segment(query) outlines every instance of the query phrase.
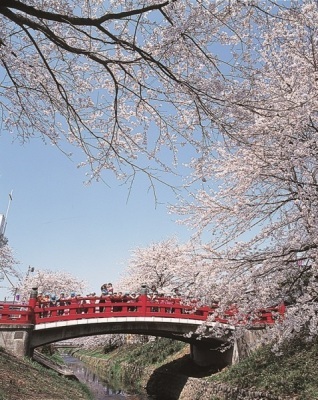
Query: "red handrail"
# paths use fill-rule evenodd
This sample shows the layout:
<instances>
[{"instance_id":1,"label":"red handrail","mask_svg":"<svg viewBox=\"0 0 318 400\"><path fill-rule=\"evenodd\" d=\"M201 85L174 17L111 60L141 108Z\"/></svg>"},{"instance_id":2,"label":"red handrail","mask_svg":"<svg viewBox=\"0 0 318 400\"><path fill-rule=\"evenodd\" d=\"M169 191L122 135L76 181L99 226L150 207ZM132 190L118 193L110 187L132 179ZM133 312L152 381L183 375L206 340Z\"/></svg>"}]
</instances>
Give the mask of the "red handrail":
<instances>
[{"instance_id":1,"label":"red handrail","mask_svg":"<svg viewBox=\"0 0 318 400\"><path fill-rule=\"evenodd\" d=\"M34 313L32 308L28 305L16 303L10 303L4 302L6 303L0 303L0 324L30 324L34 323Z\"/></svg>"},{"instance_id":2,"label":"red handrail","mask_svg":"<svg viewBox=\"0 0 318 400\"><path fill-rule=\"evenodd\" d=\"M65 321L83 319L122 317L157 317L187 319L206 321L208 318L212 321L227 324L237 325L248 324L255 326L270 325L276 323L277 319L281 319L286 311L284 305L258 310L257 312L244 315L239 314L237 307L233 306L228 309L224 312L219 312L217 304L211 307L205 306L198 306L194 303L188 304L184 304L181 299L160 298L155 300L150 299L145 295L140 295L138 300L134 301L128 301L114 302L109 299L105 299L105 302L100 302L100 297L79 297L64 301L65 305L52 305L50 302L38 304L31 298L29 305L14 303L0 303L0 324L23 324L28 323L41 324L49 322Z\"/></svg>"}]
</instances>

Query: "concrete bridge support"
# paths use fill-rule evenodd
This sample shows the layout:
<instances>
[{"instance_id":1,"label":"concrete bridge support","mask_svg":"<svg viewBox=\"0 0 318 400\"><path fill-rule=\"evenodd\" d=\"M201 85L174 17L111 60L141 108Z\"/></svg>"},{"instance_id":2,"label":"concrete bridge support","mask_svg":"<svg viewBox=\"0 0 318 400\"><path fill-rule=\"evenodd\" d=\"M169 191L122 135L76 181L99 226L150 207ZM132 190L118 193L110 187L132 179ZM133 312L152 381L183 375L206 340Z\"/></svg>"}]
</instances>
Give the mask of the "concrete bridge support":
<instances>
[{"instance_id":1,"label":"concrete bridge support","mask_svg":"<svg viewBox=\"0 0 318 400\"><path fill-rule=\"evenodd\" d=\"M14 324L10 325L0 325L0 346L2 347L16 356L22 358L26 356L32 356L30 348L30 341L32 333L34 326L33 324L21 325Z\"/></svg>"},{"instance_id":2,"label":"concrete bridge support","mask_svg":"<svg viewBox=\"0 0 318 400\"><path fill-rule=\"evenodd\" d=\"M191 357L194 363L201 367L210 367L216 370L220 370L227 366L232 364L233 354L233 347L228 348L223 346L220 341L215 340L215 341L204 342L198 341L195 344L191 342L190 349L191 353Z\"/></svg>"},{"instance_id":3,"label":"concrete bridge support","mask_svg":"<svg viewBox=\"0 0 318 400\"><path fill-rule=\"evenodd\" d=\"M235 364L252 354L257 348L261 346L262 342L262 336L267 332L263 329L258 329L256 330L249 330L245 331L243 335L239 338L235 340L233 349L233 353L232 364Z\"/></svg>"},{"instance_id":4,"label":"concrete bridge support","mask_svg":"<svg viewBox=\"0 0 318 400\"><path fill-rule=\"evenodd\" d=\"M253 353L262 343L262 337L265 331L262 328L257 330L248 330L244 332L242 336L234 341L234 345L229 348L229 343L223 342L223 343L217 340L201 341L197 341L191 344L191 357L196 364L202 367L211 367L217 369L221 369L225 367L239 362Z\"/></svg>"}]
</instances>

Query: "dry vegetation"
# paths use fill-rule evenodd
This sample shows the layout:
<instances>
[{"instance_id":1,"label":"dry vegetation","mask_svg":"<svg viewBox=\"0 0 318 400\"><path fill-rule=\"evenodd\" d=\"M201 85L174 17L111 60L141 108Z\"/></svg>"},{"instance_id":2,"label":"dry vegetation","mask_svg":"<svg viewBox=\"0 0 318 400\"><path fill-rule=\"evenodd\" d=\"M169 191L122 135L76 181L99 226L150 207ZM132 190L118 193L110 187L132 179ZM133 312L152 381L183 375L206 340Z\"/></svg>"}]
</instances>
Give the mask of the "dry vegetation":
<instances>
[{"instance_id":1,"label":"dry vegetation","mask_svg":"<svg viewBox=\"0 0 318 400\"><path fill-rule=\"evenodd\" d=\"M0 349L0 400L68 400L72 399L83 400L87 400L91 399L90 395L85 387L77 381L70 380L61 376L54 372L44 368L38 364L27 359L19 359L7 353L2 349Z\"/></svg>"}]
</instances>

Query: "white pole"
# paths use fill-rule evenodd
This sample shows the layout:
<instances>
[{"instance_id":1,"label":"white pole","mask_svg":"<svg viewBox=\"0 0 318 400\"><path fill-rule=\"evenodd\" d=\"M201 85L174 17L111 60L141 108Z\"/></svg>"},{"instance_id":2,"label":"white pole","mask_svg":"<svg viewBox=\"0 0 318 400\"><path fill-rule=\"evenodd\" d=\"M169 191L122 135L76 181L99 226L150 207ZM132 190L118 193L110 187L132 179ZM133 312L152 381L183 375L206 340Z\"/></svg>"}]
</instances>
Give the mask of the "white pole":
<instances>
[{"instance_id":1,"label":"white pole","mask_svg":"<svg viewBox=\"0 0 318 400\"><path fill-rule=\"evenodd\" d=\"M9 200L6 213L5 218L5 224L3 232L3 236L4 236L7 224L7 219L10 207L13 197L13 190L11 190L11 192L9 194Z\"/></svg>"}]
</instances>

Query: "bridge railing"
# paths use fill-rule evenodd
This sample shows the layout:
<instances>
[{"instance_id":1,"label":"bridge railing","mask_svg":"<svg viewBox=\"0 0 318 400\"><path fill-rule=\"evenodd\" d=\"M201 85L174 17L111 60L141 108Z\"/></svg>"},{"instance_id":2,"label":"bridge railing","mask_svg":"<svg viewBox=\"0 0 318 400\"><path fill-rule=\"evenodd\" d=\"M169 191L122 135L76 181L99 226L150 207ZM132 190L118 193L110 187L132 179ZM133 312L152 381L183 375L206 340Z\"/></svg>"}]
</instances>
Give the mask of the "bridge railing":
<instances>
[{"instance_id":1,"label":"bridge railing","mask_svg":"<svg viewBox=\"0 0 318 400\"><path fill-rule=\"evenodd\" d=\"M60 305L53 305L49 302L40 304L36 303L30 305L18 304L0 303L0 324L20 324L29 323L40 324L60 321L99 318L126 317L155 317L188 319L206 321L207 319L224 324L249 325L257 326L270 325L276 323L278 319L282 318L285 312L285 307L282 305L259 310L257 312L241 315L235 305L222 312L219 309L217 305L210 306L199 306L193 303L187 304L180 299L176 299L160 298L160 300L151 300L145 295L141 295L137 301L119 302L92 297L83 297L66 300Z\"/></svg>"},{"instance_id":2,"label":"bridge railing","mask_svg":"<svg viewBox=\"0 0 318 400\"><path fill-rule=\"evenodd\" d=\"M4 302L6 303L0 303L0 324L27 324L34 323L34 316L32 307L28 305L16 303L10 303Z\"/></svg>"},{"instance_id":3,"label":"bridge railing","mask_svg":"<svg viewBox=\"0 0 318 400\"><path fill-rule=\"evenodd\" d=\"M104 302L96 302L96 298L84 298L72 299L69 303L62 306L52 306L48 303L44 303L40 306L36 306L34 310L36 324L66 320L89 318L107 318L124 316L141 317L149 317L153 316L157 317L178 318L200 320L205 321L215 310L207 306L197 307L190 305L183 304L179 301L172 302L165 299L158 301L147 300L147 296L140 296L139 301L119 302L114 302L107 300Z\"/></svg>"}]
</instances>

